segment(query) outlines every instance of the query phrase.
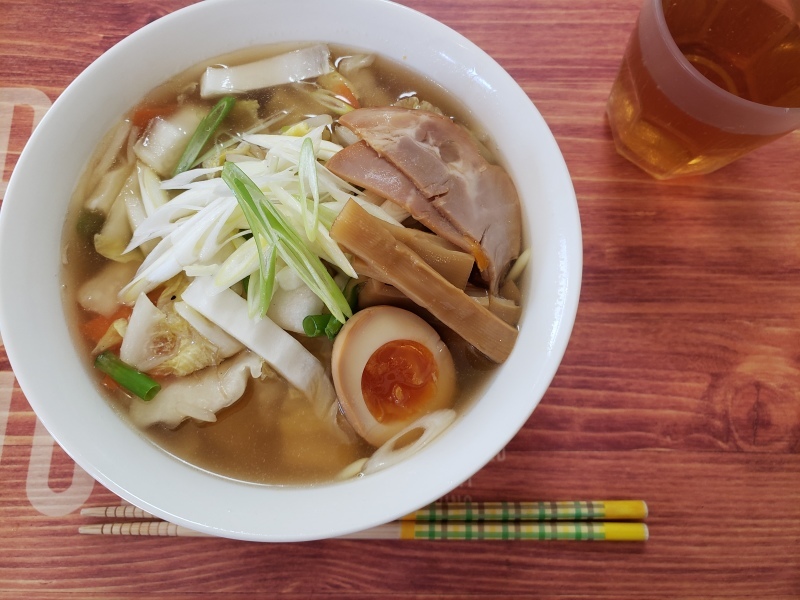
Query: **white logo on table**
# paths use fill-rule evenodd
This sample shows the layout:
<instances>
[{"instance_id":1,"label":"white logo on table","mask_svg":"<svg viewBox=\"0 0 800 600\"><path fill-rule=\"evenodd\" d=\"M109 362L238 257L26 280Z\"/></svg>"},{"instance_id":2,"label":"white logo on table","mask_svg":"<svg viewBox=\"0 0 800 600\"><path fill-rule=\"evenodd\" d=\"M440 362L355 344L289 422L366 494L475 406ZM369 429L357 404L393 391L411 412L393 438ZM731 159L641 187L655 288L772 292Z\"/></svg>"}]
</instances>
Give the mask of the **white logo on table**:
<instances>
[{"instance_id":1,"label":"white logo on table","mask_svg":"<svg viewBox=\"0 0 800 600\"><path fill-rule=\"evenodd\" d=\"M94 486L94 481L82 468L73 463L72 479L69 486L62 491L56 492L50 487L50 475L53 452L55 442L37 418L33 437L26 481L26 494L33 508L42 514L53 517L67 515L79 509L90 496ZM0 372L0 461L2 454L11 406L12 393L15 387L15 380L13 372Z\"/></svg>"},{"instance_id":2,"label":"white logo on table","mask_svg":"<svg viewBox=\"0 0 800 600\"><path fill-rule=\"evenodd\" d=\"M48 96L40 90L35 88L6 88L0 87L0 200L3 199L8 183L5 177L6 164L8 159L11 131L14 124L15 107L27 107L33 110L32 123L15 123L19 126L29 125L31 133L33 131L52 104Z\"/></svg>"}]
</instances>

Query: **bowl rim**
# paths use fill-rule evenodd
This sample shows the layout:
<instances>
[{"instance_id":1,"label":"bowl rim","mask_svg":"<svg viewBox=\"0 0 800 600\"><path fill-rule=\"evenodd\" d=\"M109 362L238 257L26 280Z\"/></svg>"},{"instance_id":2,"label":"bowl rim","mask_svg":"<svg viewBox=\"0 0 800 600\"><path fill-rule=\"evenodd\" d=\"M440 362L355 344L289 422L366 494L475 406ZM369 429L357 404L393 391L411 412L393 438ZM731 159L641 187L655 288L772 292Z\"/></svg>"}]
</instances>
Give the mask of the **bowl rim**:
<instances>
[{"instance_id":1,"label":"bowl rim","mask_svg":"<svg viewBox=\"0 0 800 600\"><path fill-rule=\"evenodd\" d=\"M229 479L199 470L169 456L121 421L107 402L88 410L89 397L101 398L93 384L73 370L80 362L76 355L38 348L22 318L25 314L42 314L38 325L62 352L68 331L62 313L53 315L54 302L60 306L60 240L30 249L21 259L19 250L33 231L31 199L50 198L59 185L41 177L41 165L62 159L53 169L71 179L70 194L96 140L113 125L113 111L98 109L90 120L83 105L90 90L109 92L109 81L124 88L124 77L151 82L149 89L164 81L131 59L132 52L149 57L175 51L170 77L206 59L234 50L230 36L211 42L207 55L194 54L168 37L188 28L203 30L235 8L242 11L269 10L283 18L314 12L328 23L336 23L328 3L306 0L281 3L277 0L206 0L164 16L128 36L97 59L66 88L33 132L12 174L0 214L0 323L5 349L20 386L43 425L75 462L105 487L135 505L173 523L213 535L252 541L301 541L339 536L387 522L440 498L473 475L503 449L528 418L547 389L566 350L577 311L582 271L582 241L577 201L567 167L550 130L527 95L494 59L453 29L413 9L385 0L339 0L337 10L387 24L382 36L397 46L377 51L399 60L423 56L432 62L424 70L443 69L440 83L474 95L466 104L513 110L515 123L507 123L493 112L480 122L491 123L510 136L519 128L532 134L518 140L521 156L534 158L528 163L518 156L502 158L514 177L525 182L536 177L536 189L519 193L533 204L523 203L524 213L535 207L546 211L548 227L533 241L544 253L528 283L548 283L533 291L520 326L520 338L504 369L527 374L522 392L519 382L495 377L486 392L494 402L476 402L454 425L425 448L424 454L358 480L300 487L259 485ZM410 25L437 41L437 46L400 48ZM237 48L263 44L253 25L246 25ZM494 435L480 443L462 443L489 423ZM347 26L334 26L322 41L338 43ZM23 295L19 290L30 272L41 273ZM320 36L306 39L299 32L281 32L296 42L320 40ZM54 400L65 393L59 374L71 384L67 403ZM37 361L37 350L48 357L52 378ZM136 450L136 462L119 465L127 456L120 448ZM350 46L379 47L379 38L373 37ZM84 126L92 143L74 137ZM79 148L73 157L63 156L70 143ZM461 441L456 460L448 445ZM502 408L511 424L494 414ZM131 98L131 108L144 94ZM324 488L325 506L318 502ZM531 370L531 354L537 361Z\"/></svg>"}]
</instances>

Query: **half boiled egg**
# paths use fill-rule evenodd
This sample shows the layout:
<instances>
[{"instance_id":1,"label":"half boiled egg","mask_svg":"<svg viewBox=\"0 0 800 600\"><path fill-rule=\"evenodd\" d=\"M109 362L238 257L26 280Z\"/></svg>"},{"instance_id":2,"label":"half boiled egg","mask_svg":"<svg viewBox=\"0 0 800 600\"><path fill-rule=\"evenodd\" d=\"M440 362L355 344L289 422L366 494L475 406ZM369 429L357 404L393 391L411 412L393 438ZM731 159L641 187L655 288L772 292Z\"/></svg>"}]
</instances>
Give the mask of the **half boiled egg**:
<instances>
[{"instance_id":1,"label":"half boiled egg","mask_svg":"<svg viewBox=\"0 0 800 600\"><path fill-rule=\"evenodd\" d=\"M356 432L373 446L380 446L396 434L421 417L436 410L452 407L455 397L455 368L450 352L436 331L423 319L411 312L392 306L373 306L357 312L341 329L335 340L332 353L332 375L340 406L345 416Z\"/></svg>"}]
</instances>

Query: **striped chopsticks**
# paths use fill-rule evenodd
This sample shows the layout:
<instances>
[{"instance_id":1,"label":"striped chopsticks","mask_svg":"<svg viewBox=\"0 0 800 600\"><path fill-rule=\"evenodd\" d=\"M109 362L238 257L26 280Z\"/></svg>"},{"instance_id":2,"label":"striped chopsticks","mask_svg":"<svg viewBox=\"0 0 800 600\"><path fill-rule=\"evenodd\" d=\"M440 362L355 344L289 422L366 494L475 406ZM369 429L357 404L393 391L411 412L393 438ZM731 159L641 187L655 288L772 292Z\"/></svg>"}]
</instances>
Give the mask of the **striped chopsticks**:
<instances>
[{"instance_id":1,"label":"striped chopsticks","mask_svg":"<svg viewBox=\"0 0 800 600\"><path fill-rule=\"evenodd\" d=\"M606 501L515 502L436 502L396 521L354 533L343 535L340 539L484 540L525 540L616 541L641 542L649 538L648 526L642 522L649 515L646 503L640 500L612 500ZM78 528L80 534L138 536L205 537L209 535L158 519L149 513L132 506L110 506L82 509L82 516L127 520L126 521L85 525Z\"/></svg>"}]
</instances>

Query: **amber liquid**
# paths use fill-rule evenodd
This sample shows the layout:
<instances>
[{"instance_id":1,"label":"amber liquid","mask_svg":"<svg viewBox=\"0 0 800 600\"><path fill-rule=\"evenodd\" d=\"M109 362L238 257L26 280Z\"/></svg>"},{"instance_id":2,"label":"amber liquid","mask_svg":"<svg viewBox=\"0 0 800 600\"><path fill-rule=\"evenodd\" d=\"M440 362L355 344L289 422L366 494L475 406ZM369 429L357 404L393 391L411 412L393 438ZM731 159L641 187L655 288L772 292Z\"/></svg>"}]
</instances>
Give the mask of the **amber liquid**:
<instances>
[{"instance_id":1,"label":"amber liquid","mask_svg":"<svg viewBox=\"0 0 800 600\"><path fill-rule=\"evenodd\" d=\"M662 0L665 18L673 38L688 61L706 78L729 93L760 104L778 107L800 107L800 29L797 22L798 3L794 0ZM727 131L691 116L675 105L655 80L643 58L639 35L635 29L608 102L608 115L618 152L657 178L709 173L785 133L758 135Z\"/></svg>"}]
</instances>

